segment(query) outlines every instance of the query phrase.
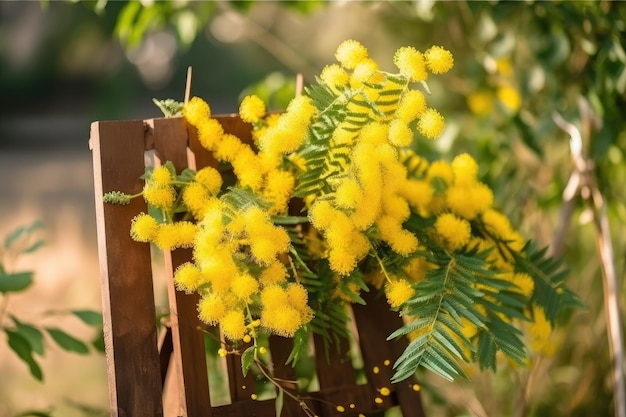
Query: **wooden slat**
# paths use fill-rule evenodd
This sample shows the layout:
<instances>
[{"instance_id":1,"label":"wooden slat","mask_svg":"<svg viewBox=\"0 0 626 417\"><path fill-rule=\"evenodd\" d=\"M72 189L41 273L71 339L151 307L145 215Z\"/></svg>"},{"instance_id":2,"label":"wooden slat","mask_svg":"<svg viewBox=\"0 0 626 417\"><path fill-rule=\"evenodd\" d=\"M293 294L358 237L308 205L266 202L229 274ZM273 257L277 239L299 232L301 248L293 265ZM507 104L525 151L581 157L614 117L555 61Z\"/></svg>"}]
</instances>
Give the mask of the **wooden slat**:
<instances>
[{"instance_id":1,"label":"wooden slat","mask_svg":"<svg viewBox=\"0 0 626 417\"><path fill-rule=\"evenodd\" d=\"M90 143L93 154L96 217L101 275L104 329L111 412L112 417L141 416L151 417L163 415L161 377L157 341L156 316L153 291L149 245L137 243L130 238L129 231L131 219L138 213L147 209L142 199L135 199L127 206L104 204L102 197L105 192L121 190L129 194L140 192L144 183L138 178L144 173L144 126L142 121L112 121L92 123Z\"/></svg>"},{"instance_id":2,"label":"wooden slat","mask_svg":"<svg viewBox=\"0 0 626 417\"><path fill-rule=\"evenodd\" d=\"M405 339L400 339L388 341L386 339L391 333L403 325L403 321L397 312L390 311L384 296L377 296L374 291L362 294L362 298L366 301L366 305L353 305L353 311L359 335L362 354L369 385L375 390L386 387L393 391L394 395L389 397L379 396L383 401L380 405L382 410L398 403L401 407L404 417L425 417L421 401L420 393L413 390L411 386L415 381L410 379L401 383L392 385L390 381L393 374L392 365L404 350L408 343Z\"/></svg>"},{"instance_id":3,"label":"wooden slat","mask_svg":"<svg viewBox=\"0 0 626 417\"><path fill-rule=\"evenodd\" d=\"M339 347L332 345L328 347L328 352L326 352L322 336L314 334L313 338L314 342L316 370L321 391L338 387L354 385L356 382L356 377L355 372L352 366L349 340L341 339Z\"/></svg>"},{"instance_id":4,"label":"wooden slat","mask_svg":"<svg viewBox=\"0 0 626 417\"><path fill-rule=\"evenodd\" d=\"M172 329L174 353L173 359L177 375L180 415L191 417L212 416L211 410L204 341L204 337L200 329L202 325L198 318L197 305L199 298L197 294L189 295L176 290L173 278L173 274L177 267L192 260L192 251L179 249L164 254L170 312L170 324ZM162 162L171 161L179 173L189 165L187 158L187 133L182 119L178 118L163 119L149 119L145 122L151 129L151 138L158 157Z\"/></svg>"},{"instance_id":5,"label":"wooden slat","mask_svg":"<svg viewBox=\"0 0 626 417\"><path fill-rule=\"evenodd\" d=\"M253 372L248 372L245 377L243 374L242 367L241 355L230 354L226 356L226 362L228 374L229 393L233 403L243 400L249 400L252 393L254 393L255 382ZM243 344L237 348L240 352L244 352L251 344Z\"/></svg>"},{"instance_id":6,"label":"wooden slat","mask_svg":"<svg viewBox=\"0 0 626 417\"><path fill-rule=\"evenodd\" d=\"M273 335L269 337L269 343L272 361L274 368L274 376L281 380L281 384L285 389L293 394L298 395L295 371L291 365L287 365L286 362L293 348L293 340L278 336ZM284 398L283 415L288 416L305 416L304 412L297 402L285 395Z\"/></svg>"}]
</instances>

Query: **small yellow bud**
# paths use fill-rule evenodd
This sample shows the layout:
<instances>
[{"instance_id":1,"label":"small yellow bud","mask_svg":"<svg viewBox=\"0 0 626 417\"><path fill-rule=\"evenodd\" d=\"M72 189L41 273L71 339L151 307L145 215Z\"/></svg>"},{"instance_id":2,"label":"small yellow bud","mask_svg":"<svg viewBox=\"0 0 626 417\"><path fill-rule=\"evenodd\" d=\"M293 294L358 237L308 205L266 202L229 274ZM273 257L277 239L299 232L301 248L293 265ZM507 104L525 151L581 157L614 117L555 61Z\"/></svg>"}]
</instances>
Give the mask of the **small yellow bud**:
<instances>
[{"instance_id":1,"label":"small yellow bud","mask_svg":"<svg viewBox=\"0 0 626 417\"><path fill-rule=\"evenodd\" d=\"M378 374L380 371L379 367L378 366L374 366L373 368L373 372L374 374Z\"/></svg>"},{"instance_id":2,"label":"small yellow bud","mask_svg":"<svg viewBox=\"0 0 626 417\"><path fill-rule=\"evenodd\" d=\"M258 398L257 394L253 394L255 393L251 394L250 398L253 400L256 400Z\"/></svg>"},{"instance_id":3,"label":"small yellow bud","mask_svg":"<svg viewBox=\"0 0 626 417\"><path fill-rule=\"evenodd\" d=\"M379 397L376 397L374 400L376 404L381 404L383 403L383 399Z\"/></svg>"},{"instance_id":4,"label":"small yellow bud","mask_svg":"<svg viewBox=\"0 0 626 417\"><path fill-rule=\"evenodd\" d=\"M379 391L381 395L385 396L389 396L391 392L389 388L387 387L382 387Z\"/></svg>"},{"instance_id":5,"label":"small yellow bud","mask_svg":"<svg viewBox=\"0 0 626 417\"><path fill-rule=\"evenodd\" d=\"M259 349L259 353L262 354L263 354L267 353L267 349L263 346L262 345Z\"/></svg>"},{"instance_id":6,"label":"small yellow bud","mask_svg":"<svg viewBox=\"0 0 626 417\"><path fill-rule=\"evenodd\" d=\"M413 390L416 391L416 392L421 390L421 386L418 384L413 384L412 387Z\"/></svg>"},{"instance_id":7,"label":"small yellow bud","mask_svg":"<svg viewBox=\"0 0 626 417\"><path fill-rule=\"evenodd\" d=\"M250 343L252 339L250 335L249 334L245 334L247 335L244 335L243 340L244 343Z\"/></svg>"},{"instance_id":8,"label":"small yellow bud","mask_svg":"<svg viewBox=\"0 0 626 417\"><path fill-rule=\"evenodd\" d=\"M343 406L339 405L337 407L336 405L336 410L341 413L345 412L345 408Z\"/></svg>"},{"instance_id":9,"label":"small yellow bud","mask_svg":"<svg viewBox=\"0 0 626 417\"><path fill-rule=\"evenodd\" d=\"M221 348L219 349L218 350L218 355L221 357L225 357L227 354L228 353L226 349L222 348Z\"/></svg>"}]
</instances>

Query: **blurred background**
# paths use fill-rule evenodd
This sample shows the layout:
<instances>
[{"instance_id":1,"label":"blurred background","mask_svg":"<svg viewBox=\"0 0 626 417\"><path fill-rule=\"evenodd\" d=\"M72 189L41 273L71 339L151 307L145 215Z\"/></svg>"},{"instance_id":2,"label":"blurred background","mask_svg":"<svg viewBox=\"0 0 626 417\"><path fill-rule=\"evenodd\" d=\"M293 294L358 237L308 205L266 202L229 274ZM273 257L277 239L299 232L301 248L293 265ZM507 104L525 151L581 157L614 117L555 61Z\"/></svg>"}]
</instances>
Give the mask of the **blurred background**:
<instances>
[{"instance_id":1,"label":"blurred background","mask_svg":"<svg viewBox=\"0 0 626 417\"><path fill-rule=\"evenodd\" d=\"M25 291L0 294L0 398L0 416L14 416L33 410L53 416L109 415L104 355L91 345L83 355L44 338L46 353L35 357L44 372L40 383L11 347L10 328L18 327L13 317L36 326L59 326L82 341L97 339L99 330L78 314L55 314L70 309L100 310L100 288L95 223L91 153L88 147L90 123L97 120L138 119L161 116L152 98L183 100L187 68L193 67L192 94L208 99L214 113L236 112L241 95L254 90L279 111L294 93L294 76L300 72L309 84L326 64L333 63L336 46L347 38L359 40L384 69L392 69L393 52L403 45L423 50L439 44L455 54L454 70L429 82L432 95L427 99L446 116L447 128L438 142L417 144L419 151L432 159L469 151L479 162L481 178L494 189L498 206L511 217L524 235L550 247L570 268L569 286L581 296L587 308L569 314L551 335L550 346L532 346L529 368L516 369L504 363L496 375L475 372L473 381L449 384L424 375L428 415L439 416L564 416L613 415L613 390L606 327L602 273L590 209L583 199L564 205L562 193L574 168L567 135L553 122L555 112L579 127L607 206L618 281L624 276L626 253L626 162L626 132L623 115L626 102L626 3L604 1L502 2L374 1L213 1L0 1L0 241L5 240L2 262L7 272L34 271L33 284ZM18 227L43 222L32 234L46 244L12 257L5 238ZM623 304L624 294L619 286L618 300Z\"/></svg>"}]
</instances>

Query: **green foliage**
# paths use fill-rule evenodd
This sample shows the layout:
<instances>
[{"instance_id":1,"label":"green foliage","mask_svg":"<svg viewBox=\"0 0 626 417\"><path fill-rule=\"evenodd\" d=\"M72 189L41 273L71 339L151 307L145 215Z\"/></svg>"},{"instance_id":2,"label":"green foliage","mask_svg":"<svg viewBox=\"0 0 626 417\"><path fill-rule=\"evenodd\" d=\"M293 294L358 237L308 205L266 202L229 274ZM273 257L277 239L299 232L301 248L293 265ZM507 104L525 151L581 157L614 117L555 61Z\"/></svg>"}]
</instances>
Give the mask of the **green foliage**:
<instances>
[{"instance_id":1,"label":"green foliage","mask_svg":"<svg viewBox=\"0 0 626 417\"><path fill-rule=\"evenodd\" d=\"M44 381L44 375L38 359L46 355L46 333L59 347L68 352L86 354L90 352L87 344L58 327L53 327L27 322L8 312L9 299L12 294L24 292L30 289L33 284L33 271L8 272L9 266L9 261L13 261L19 256L30 254L43 245L42 239L33 239L33 233L42 228L43 224L39 221L27 226L19 227L5 238L0 255L0 327L6 335L9 348L28 366L31 376L39 381ZM92 310L84 309L55 312L53 314L71 315L75 316L85 324L98 330L97 337L91 342L95 351L104 351L100 348L102 336L102 317L100 313ZM32 412L23 415L38 415Z\"/></svg>"}]
</instances>

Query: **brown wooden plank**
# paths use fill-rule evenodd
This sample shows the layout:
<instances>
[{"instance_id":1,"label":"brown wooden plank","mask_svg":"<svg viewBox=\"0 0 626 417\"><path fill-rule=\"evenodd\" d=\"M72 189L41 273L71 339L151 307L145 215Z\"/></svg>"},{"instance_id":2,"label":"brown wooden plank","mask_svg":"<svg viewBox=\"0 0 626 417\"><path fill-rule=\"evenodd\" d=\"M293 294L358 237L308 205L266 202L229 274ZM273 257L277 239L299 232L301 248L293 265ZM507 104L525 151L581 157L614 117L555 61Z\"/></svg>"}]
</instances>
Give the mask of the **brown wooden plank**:
<instances>
[{"instance_id":1,"label":"brown wooden plank","mask_svg":"<svg viewBox=\"0 0 626 417\"><path fill-rule=\"evenodd\" d=\"M378 396L383 400L382 407L387 408L395 404L400 404L404 417L421 417L425 416L419 391L415 391L410 387L416 382L412 379L396 384L391 384L390 380L393 375L392 365L402 353L408 344L406 339L385 340L391 333L403 325L403 321L397 312L391 311L384 297L373 291L361 295L367 305L353 305L353 311L359 334L361 350L368 382L375 391L387 386L394 394L388 397Z\"/></svg>"},{"instance_id":2,"label":"brown wooden plank","mask_svg":"<svg viewBox=\"0 0 626 417\"><path fill-rule=\"evenodd\" d=\"M154 302L149 245L132 241L129 232L131 219L138 213L147 209L142 199L135 199L127 206L103 204L102 194L111 191L120 191L131 194L141 191L144 182L138 178L144 173L144 126L142 121L114 121L110 122L94 122L91 126L90 146L93 152L95 203L101 276L104 330L107 361L111 415L115 417L138 416L163 416L160 367L157 343L156 315Z\"/></svg>"},{"instance_id":3,"label":"brown wooden plank","mask_svg":"<svg viewBox=\"0 0 626 417\"><path fill-rule=\"evenodd\" d=\"M168 325L162 335L159 344L159 351L161 374L161 380L162 386L165 386L166 377L168 372L172 354L173 354L173 344L172 331L170 326Z\"/></svg>"},{"instance_id":4,"label":"brown wooden plank","mask_svg":"<svg viewBox=\"0 0 626 417\"><path fill-rule=\"evenodd\" d=\"M208 379L206 371L206 357L203 334L200 330L202 325L198 318L197 305L199 298L197 294L189 295L176 290L173 278L173 274L177 267L184 263L192 260L192 251L179 249L164 254L167 287L170 310L170 324L172 329L174 353L173 359L177 375L177 383L181 413L186 416L192 417L211 416L211 412ZM187 132L182 118L162 118L146 120L147 125L151 130L151 137L154 147L161 162L171 161L179 173L188 166L187 153Z\"/></svg>"},{"instance_id":5,"label":"brown wooden plank","mask_svg":"<svg viewBox=\"0 0 626 417\"><path fill-rule=\"evenodd\" d=\"M337 387L354 385L356 382L356 375L351 363L350 342L346 339L341 339L339 347L332 345L328 347L328 353L324 345L323 337L315 333L313 337L315 352L315 356L316 370L320 387L320 392Z\"/></svg>"},{"instance_id":6,"label":"brown wooden plank","mask_svg":"<svg viewBox=\"0 0 626 417\"><path fill-rule=\"evenodd\" d=\"M243 374L241 356L234 354L230 354L225 357L227 366L229 390L232 403L242 400L248 400L253 392L255 385L254 373L248 372L245 377ZM239 352L243 352L252 344L243 344L237 348Z\"/></svg>"},{"instance_id":7,"label":"brown wooden plank","mask_svg":"<svg viewBox=\"0 0 626 417\"><path fill-rule=\"evenodd\" d=\"M281 380L281 384L284 389L295 395L298 395L295 371L291 365L287 365L286 362L293 348L293 340L279 336L271 335L269 338L269 343L273 367L273 375L277 378ZM305 414L297 402L285 395L283 404L283 415L288 416L305 416Z\"/></svg>"}]
</instances>

